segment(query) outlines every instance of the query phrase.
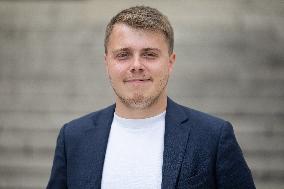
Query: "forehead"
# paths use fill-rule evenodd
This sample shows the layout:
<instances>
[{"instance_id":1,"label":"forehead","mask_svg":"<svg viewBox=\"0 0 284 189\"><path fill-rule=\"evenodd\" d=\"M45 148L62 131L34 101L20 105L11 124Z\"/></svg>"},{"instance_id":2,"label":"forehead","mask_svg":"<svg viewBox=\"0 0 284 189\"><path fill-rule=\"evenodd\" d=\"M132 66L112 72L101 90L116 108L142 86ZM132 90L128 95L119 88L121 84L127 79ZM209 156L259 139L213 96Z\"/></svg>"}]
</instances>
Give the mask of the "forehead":
<instances>
[{"instance_id":1,"label":"forehead","mask_svg":"<svg viewBox=\"0 0 284 189\"><path fill-rule=\"evenodd\" d=\"M168 49L166 39L163 33L159 31L155 31L137 28L134 28L125 24L120 23L114 25L111 33L109 37L108 46L108 48L124 48L129 46L132 47L157 48L164 48Z\"/></svg>"}]
</instances>

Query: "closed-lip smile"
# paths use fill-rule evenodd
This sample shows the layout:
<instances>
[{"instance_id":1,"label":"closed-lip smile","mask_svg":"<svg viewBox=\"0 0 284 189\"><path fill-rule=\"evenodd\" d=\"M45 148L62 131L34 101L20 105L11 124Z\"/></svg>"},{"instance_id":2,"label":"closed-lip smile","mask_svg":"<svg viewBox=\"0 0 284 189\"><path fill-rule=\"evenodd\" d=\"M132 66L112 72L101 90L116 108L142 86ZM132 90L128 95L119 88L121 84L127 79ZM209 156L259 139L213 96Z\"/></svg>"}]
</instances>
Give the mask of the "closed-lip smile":
<instances>
[{"instance_id":1,"label":"closed-lip smile","mask_svg":"<svg viewBox=\"0 0 284 189\"><path fill-rule=\"evenodd\" d=\"M151 81L151 79L139 78L135 78L131 79L127 79L123 81L126 83L141 83Z\"/></svg>"}]
</instances>

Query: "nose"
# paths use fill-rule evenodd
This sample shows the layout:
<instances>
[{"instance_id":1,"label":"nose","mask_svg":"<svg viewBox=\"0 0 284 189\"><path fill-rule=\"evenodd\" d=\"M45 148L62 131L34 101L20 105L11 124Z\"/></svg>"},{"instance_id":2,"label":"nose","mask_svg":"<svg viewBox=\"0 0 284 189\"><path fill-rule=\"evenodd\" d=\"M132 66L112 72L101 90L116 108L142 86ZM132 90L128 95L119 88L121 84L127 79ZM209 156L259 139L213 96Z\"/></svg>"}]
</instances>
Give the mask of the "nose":
<instances>
[{"instance_id":1,"label":"nose","mask_svg":"<svg viewBox=\"0 0 284 189\"><path fill-rule=\"evenodd\" d=\"M137 73L143 72L145 68L144 67L142 60L138 57L135 57L132 62L130 69L130 70L132 73L136 73L139 72Z\"/></svg>"}]
</instances>

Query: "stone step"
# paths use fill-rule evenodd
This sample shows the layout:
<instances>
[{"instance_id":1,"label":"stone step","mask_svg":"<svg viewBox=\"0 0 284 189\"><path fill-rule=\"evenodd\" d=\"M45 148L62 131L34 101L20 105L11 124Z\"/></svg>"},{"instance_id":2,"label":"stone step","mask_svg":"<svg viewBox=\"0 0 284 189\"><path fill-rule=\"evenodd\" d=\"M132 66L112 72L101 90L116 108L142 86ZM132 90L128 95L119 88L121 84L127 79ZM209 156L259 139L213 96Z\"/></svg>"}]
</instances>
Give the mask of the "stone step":
<instances>
[{"instance_id":1,"label":"stone step","mask_svg":"<svg viewBox=\"0 0 284 189\"><path fill-rule=\"evenodd\" d=\"M92 99L85 101L86 104L82 103L84 102L83 97L88 99L87 97L81 96L78 98L73 98L68 100L62 96L55 104L62 103L61 106L68 103L68 101L77 102L76 106L76 111L69 107L65 109L63 108L58 110L54 109L52 111L45 107L41 103L42 109L38 108L37 105L33 105L23 99L16 101L17 105L11 105L14 103L6 103L8 107L12 106L12 109L6 109L2 107L0 118L1 118L0 127L2 129L26 129L57 129L67 122L83 115L97 110L112 103L112 100L107 101L100 107L98 103L94 103L94 106L87 104L92 101ZM279 132L283 132L282 122L284 121L280 110L274 114L269 114L271 113L264 114L260 112L253 112L249 115L235 113L227 111L228 112L219 113L215 111L216 116L222 117L227 120L231 121L236 128L245 132L247 131L251 133L255 132L257 133L264 132L267 134L274 134ZM188 98L191 100L188 106L192 108L196 108L193 99L196 101L196 106L201 106L204 99L210 102L218 100L228 103L229 101L218 98L198 98ZM77 107L89 106L84 110ZM277 104L277 100L275 104L280 105L279 110L281 109L281 101ZM207 111L206 109L201 107L199 110ZM29 98L34 104L34 98ZM247 101L251 100L247 97ZM258 104L256 100L254 104ZM8 96L6 101L9 101ZM45 103L48 108L48 103ZM179 99L178 102L182 103ZM207 103L207 106L211 105ZM248 105L244 105L244 108ZM28 108L24 106L30 106ZM210 107L213 109L214 106Z\"/></svg>"},{"instance_id":2,"label":"stone step","mask_svg":"<svg viewBox=\"0 0 284 189\"><path fill-rule=\"evenodd\" d=\"M218 0L213 2L209 0L177 1L174 6L172 1L162 1L140 0L136 1L124 0L118 3L114 0L106 1L0 1L0 44L5 44L0 47L1 64L0 69L0 189L37 189L45 187L50 173L55 144L59 129L63 124L77 117L99 109L113 102L113 95L104 72L103 55L103 41L105 25L118 10L137 4L147 4L158 8L168 16L175 28L177 60L169 88L170 95L180 103L200 110L218 115L232 122L237 137L255 177L257 189L284 189L283 163L284 151L283 103L284 89L283 42L284 38L283 11L284 5L281 0L277 0L268 3L264 0L236 1Z\"/></svg>"},{"instance_id":3,"label":"stone step","mask_svg":"<svg viewBox=\"0 0 284 189\"><path fill-rule=\"evenodd\" d=\"M284 153L284 145L280 142L283 142L284 130L282 125L273 125L272 127L260 125L258 130L255 126L237 125L233 125L237 137L244 150L249 153L258 153L263 151L263 153L269 152L280 153ZM33 150L34 149L36 150L40 148L51 148L55 145L55 141L57 137L59 131L58 127L51 128L45 127L38 128L34 127L26 128L17 127L9 128L5 127L1 127L1 132L0 136L4 139L0 139L1 142L3 140L2 145L1 143L2 148L20 148ZM277 149L270 147L277 144Z\"/></svg>"},{"instance_id":4,"label":"stone step","mask_svg":"<svg viewBox=\"0 0 284 189\"><path fill-rule=\"evenodd\" d=\"M12 150L31 151L31 152L39 150L44 149L51 151L53 151L58 133L57 129L47 131L45 130L19 130L16 132L13 130L2 129L0 136L0 147L4 152L7 151ZM273 154L284 155L284 138L282 134L268 135L260 133L255 134L245 133L236 133L237 138L244 152L249 155L252 154L262 154L269 153Z\"/></svg>"},{"instance_id":5,"label":"stone step","mask_svg":"<svg viewBox=\"0 0 284 189\"><path fill-rule=\"evenodd\" d=\"M118 4L114 1L62 1L58 3L57 1L47 1L39 3L35 1L18 1L15 3L1 2L2 6L0 8L4 22L7 25L17 22L19 26L23 27L40 29L44 26L55 27L63 23L67 24L78 23L90 23L109 20L111 16L118 12L121 9L132 5L143 4L151 5L157 7L167 15L171 19L173 23L180 21L197 20L196 22L208 24L208 22L212 24L213 21L227 21L229 16L232 20L247 14L258 15L270 15L268 16L282 15L282 11L283 6L281 0L275 1L269 4L252 1L247 2L243 1L220 1L213 3L209 1L181 1L172 6L172 2L156 1L135 1L135 2L127 0L128 1L122 1ZM14 17L10 17L11 13ZM207 22L203 20L211 20ZM235 14L237 11L239 14Z\"/></svg>"},{"instance_id":6,"label":"stone step","mask_svg":"<svg viewBox=\"0 0 284 189\"><path fill-rule=\"evenodd\" d=\"M265 118L261 119L261 118L255 116L251 116L251 118L242 118L238 117L232 118L232 116L227 119L233 124L235 132L239 135L249 135L247 134L255 135L259 135L273 136L275 135L284 136L284 130L283 121L284 123L283 117ZM226 118L225 115L224 118Z\"/></svg>"},{"instance_id":7,"label":"stone step","mask_svg":"<svg viewBox=\"0 0 284 189\"><path fill-rule=\"evenodd\" d=\"M272 157L269 155L265 155L265 154L261 156L252 156L250 155L246 156L246 158L247 162L253 173L253 175L256 180L260 180L265 181L263 180L270 181L282 181L284 184L284 166L283 162L284 158L284 154L281 156L276 156Z\"/></svg>"},{"instance_id":8,"label":"stone step","mask_svg":"<svg viewBox=\"0 0 284 189\"><path fill-rule=\"evenodd\" d=\"M96 107L104 105L113 101L112 92L109 94L94 97L92 94L79 96L70 96L70 97L63 95L37 95L39 96L29 95L17 96L17 98L13 98L9 95L1 95L2 100L0 108L0 112L11 112L9 113L18 112L41 112L45 113L56 112L61 113L68 112L77 113L91 111ZM189 97L182 94L171 94L174 92L169 92L171 96L178 100L178 102L186 106L212 113L218 114L221 113L227 113L236 114L240 113L245 114L266 114L270 115L277 114L282 114L284 111L284 100L280 97L269 98L261 97L198 97Z\"/></svg>"},{"instance_id":9,"label":"stone step","mask_svg":"<svg viewBox=\"0 0 284 189\"><path fill-rule=\"evenodd\" d=\"M80 32L72 34L66 32L62 34L65 40L54 37L55 34L50 34L46 36L38 36L37 40L31 39L21 44L12 44L11 42L3 40L3 43L8 44L4 48L0 48L0 52L2 63L0 72L4 80L20 80L20 82L49 81L81 81L79 80L87 81L106 80L103 59L103 44L84 44L90 41L88 36L77 39L72 35L81 36ZM172 79L190 81L209 81L227 81L238 84L238 82L249 82L260 81L264 82L275 81L284 81L283 70L284 72L283 59L283 55L279 52L283 47L270 47L275 50L273 52L263 49L264 52L249 52L256 48L246 45L242 48L248 48L248 56L243 52L239 52L234 49L229 49L218 44L206 44L200 47L201 43L200 41L192 47L179 47L183 49L177 51L177 63L175 64ZM66 42L71 40L75 40L72 44L68 44L71 48L66 48ZM41 41L41 37L46 40L51 42L45 44ZM205 55L199 52L206 50ZM99 43L94 38L93 43ZM217 68L222 66L222 70ZM65 45L58 45L57 43Z\"/></svg>"},{"instance_id":10,"label":"stone step","mask_svg":"<svg viewBox=\"0 0 284 189\"><path fill-rule=\"evenodd\" d=\"M187 78L180 76L176 79L174 75L170 81L169 89L168 90L171 95L180 96L180 95L187 96L190 100L190 97L237 97L235 98L242 97L265 97L269 98L278 97L284 97L284 81L278 80L260 80L262 79L257 80L235 79L218 79L213 76L211 78L206 76L202 78L201 76L196 77L194 76L189 76Z\"/></svg>"},{"instance_id":11,"label":"stone step","mask_svg":"<svg viewBox=\"0 0 284 189\"><path fill-rule=\"evenodd\" d=\"M72 120L91 112L71 113L67 111L62 113L54 112L47 113L39 112L1 112L0 117L0 133L4 130L10 130L10 132L17 132L18 129L20 133L22 130L33 131L38 131L47 132L57 130L61 127L66 123ZM94 108L93 112L96 109Z\"/></svg>"},{"instance_id":12,"label":"stone step","mask_svg":"<svg viewBox=\"0 0 284 189\"><path fill-rule=\"evenodd\" d=\"M5 166L6 169L4 174L0 172L1 175L0 180L0 188L5 189L36 189L45 188L47 184L49 176L49 174L43 173L39 171L35 171L37 170L34 168L33 169L33 174L30 174L26 172L27 170L25 169L21 171L15 172L6 168Z\"/></svg>"},{"instance_id":13,"label":"stone step","mask_svg":"<svg viewBox=\"0 0 284 189\"><path fill-rule=\"evenodd\" d=\"M30 152L18 150L13 151L13 149L7 149L11 151L7 152L7 151L0 155L0 188L11 189L11 188L16 189L16 188L23 189L28 189L45 188L49 178L52 164L52 156L53 152L43 153L42 151L34 152Z\"/></svg>"},{"instance_id":14,"label":"stone step","mask_svg":"<svg viewBox=\"0 0 284 189\"><path fill-rule=\"evenodd\" d=\"M26 73L21 75L15 75L16 78L4 77L0 82L1 89L0 94L5 99L5 95L15 98L20 98L25 95L88 95L99 96L104 94L112 95L112 90L104 72L104 68L99 69L95 72L99 74L90 73L91 68L88 70L76 71L70 71L68 75L63 73L61 74L47 72L41 76L42 71L31 73ZM254 97L284 97L284 79L248 78L249 79L242 78L236 74L219 76L217 72L204 73L204 77L202 73L184 73L176 74L179 72L177 71L171 78L169 84L169 92L175 95L182 94L186 96L232 96L241 97L245 96ZM274 77L280 77L280 72L274 75ZM68 70L63 72L68 72ZM102 70L101 72L97 71Z\"/></svg>"},{"instance_id":15,"label":"stone step","mask_svg":"<svg viewBox=\"0 0 284 189\"><path fill-rule=\"evenodd\" d=\"M257 134L255 135L242 133L241 135L237 133L236 132L236 136L239 143L244 152L245 153L249 155L250 154L255 154L264 155L267 153L271 153L271 155L272 155L279 156L277 155L283 156L284 154L284 139L283 135L265 135Z\"/></svg>"},{"instance_id":16,"label":"stone step","mask_svg":"<svg viewBox=\"0 0 284 189\"><path fill-rule=\"evenodd\" d=\"M256 188L259 189L284 189L284 183L280 181L281 182L274 182L276 181L271 182L267 182L259 181L254 184L256 184Z\"/></svg>"},{"instance_id":17,"label":"stone step","mask_svg":"<svg viewBox=\"0 0 284 189\"><path fill-rule=\"evenodd\" d=\"M34 112L2 112L0 115L0 132L6 132L13 133L22 132L26 130L28 132L40 132L45 133L54 132L58 132L59 128L63 126L66 123L72 120L94 111L99 110L94 107L90 112L72 113L68 113L68 111L64 113L60 113L52 112L48 113ZM227 114L217 114L215 115L231 122L234 128L235 132L240 135L244 134L248 134L257 135L257 134L270 136L277 135L283 135L284 131L283 123L284 119L283 115L271 115L253 114L249 115Z\"/></svg>"},{"instance_id":18,"label":"stone step","mask_svg":"<svg viewBox=\"0 0 284 189\"><path fill-rule=\"evenodd\" d=\"M1 176L0 181L0 188L16 188L17 186L20 188L24 187L25 188L29 186L32 188L41 186L45 186L48 180L50 173L52 162L52 156L43 156L43 154L23 155L14 151L18 154L11 155L13 154L0 155L0 172ZM266 187L273 184L276 186L282 183L283 185L284 171L284 166L282 165L283 157L273 158L262 156L249 156L246 158L249 165L253 172L254 178L256 182L257 186ZM33 183L32 186L28 184ZM26 180L29 183L25 183Z\"/></svg>"},{"instance_id":19,"label":"stone step","mask_svg":"<svg viewBox=\"0 0 284 189\"><path fill-rule=\"evenodd\" d=\"M282 98L272 98L250 97L243 97L239 98L235 97L196 97L188 97L182 96L182 92L181 94L171 95L169 96L175 96L178 100L179 103L192 108L215 114L249 114L253 115L258 114L265 114L269 115L278 114L282 114L284 106Z\"/></svg>"}]
</instances>

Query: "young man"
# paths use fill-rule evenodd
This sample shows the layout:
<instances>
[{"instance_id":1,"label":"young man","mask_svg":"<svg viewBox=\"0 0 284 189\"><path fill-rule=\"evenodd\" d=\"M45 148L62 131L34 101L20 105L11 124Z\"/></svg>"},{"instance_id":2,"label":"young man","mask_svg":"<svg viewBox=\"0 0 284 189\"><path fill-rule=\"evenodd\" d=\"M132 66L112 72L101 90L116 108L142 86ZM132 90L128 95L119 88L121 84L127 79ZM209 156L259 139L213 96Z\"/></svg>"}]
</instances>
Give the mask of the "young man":
<instances>
[{"instance_id":1,"label":"young man","mask_svg":"<svg viewBox=\"0 0 284 189\"><path fill-rule=\"evenodd\" d=\"M174 38L173 30L167 18L157 10L149 7L137 6L122 11L112 18L106 29L105 44L105 63L108 75L115 94L115 104L102 110L90 114L66 124L59 133L51 175L47 188L52 189L95 189L99 188L108 189L183 189L187 188L202 189L248 189L255 188L252 177L233 132L232 126L227 122L215 117L187 108L177 104L167 97L167 83L177 56L173 51Z\"/></svg>"}]
</instances>

